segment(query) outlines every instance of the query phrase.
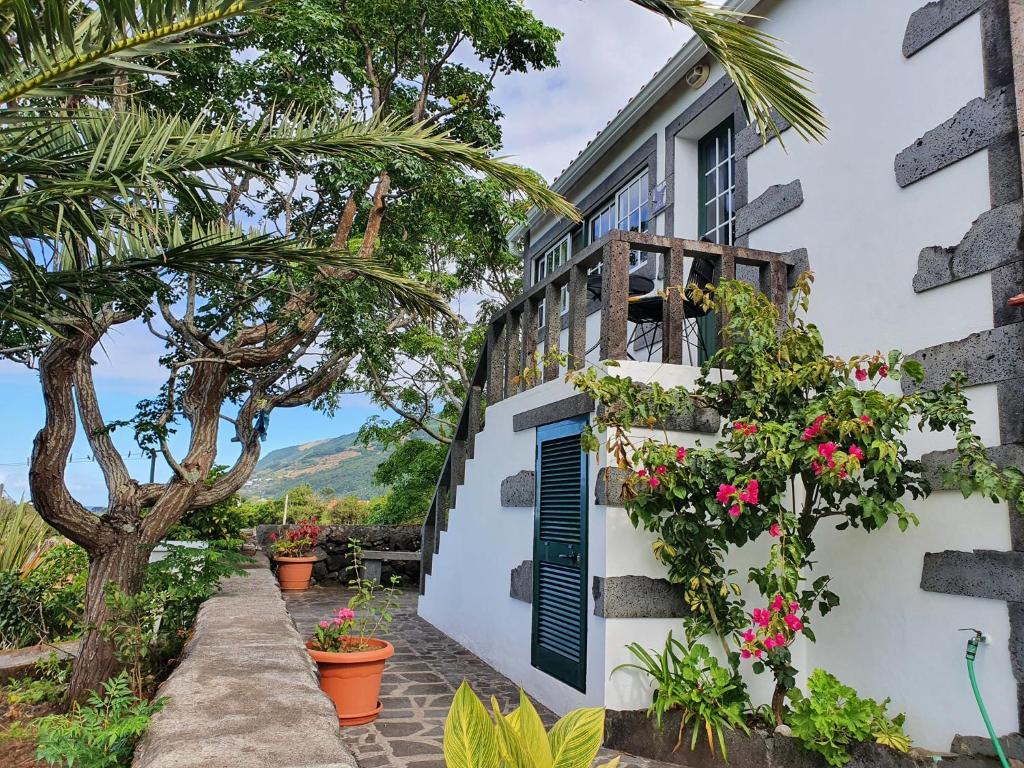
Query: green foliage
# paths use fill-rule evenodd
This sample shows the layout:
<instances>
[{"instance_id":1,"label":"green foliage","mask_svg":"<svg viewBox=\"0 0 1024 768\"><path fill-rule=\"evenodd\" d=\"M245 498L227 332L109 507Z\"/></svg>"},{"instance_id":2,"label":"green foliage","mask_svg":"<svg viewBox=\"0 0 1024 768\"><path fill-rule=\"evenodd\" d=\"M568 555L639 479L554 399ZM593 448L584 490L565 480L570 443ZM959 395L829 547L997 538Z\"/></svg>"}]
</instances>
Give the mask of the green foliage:
<instances>
[{"instance_id":1,"label":"green foliage","mask_svg":"<svg viewBox=\"0 0 1024 768\"><path fill-rule=\"evenodd\" d=\"M45 551L35 562L35 567L23 574L13 571L0 571L0 648L22 647L44 641L59 641L77 635L84 601L87 559L83 549L68 543L61 543Z\"/></svg>"},{"instance_id":2,"label":"green foliage","mask_svg":"<svg viewBox=\"0 0 1024 768\"><path fill-rule=\"evenodd\" d=\"M743 716L749 702L743 681L737 673L721 665L704 644L693 643L688 646L678 640L669 632L662 653L647 650L635 642L627 646L638 662L619 665L613 672L623 669L636 669L648 675L656 686L648 715L653 715L659 729L666 713L675 710L682 712L676 750L681 746L687 726L691 729L690 750L695 749L698 737L703 733L706 738L709 750L713 756L716 750L715 739L721 749L723 759L728 759L724 736L725 731L737 729L748 732Z\"/></svg>"},{"instance_id":3,"label":"green foliage","mask_svg":"<svg viewBox=\"0 0 1024 768\"><path fill-rule=\"evenodd\" d=\"M80 618L83 611L88 565L87 555L81 547L65 541L52 547L43 554L36 565L23 579L37 591L40 597L42 621L42 636L51 641L67 639L76 636L80 630Z\"/></svg>"},{"instance_id":4,"label":"green foliage","mask_svg":"<svg viewBox=\"0 0 1024 768\"><path fill-rule=\"evenodd\" d=\"M690 613L685 625L690 639L712 632L738 645L757 673L770 669L776 680L775 716L781 718L785 691L794 686L796 674L788 647L798 632L813 640L812 614L824 615L839 605L839 596L830 590L826 563L814 563L815 581L808 583L815 548L814 533L820 521L835 522L837 529L860 528L874 532L893 520L902 531L919 522L904 500L925 498L932 491L920 462L910 456L905 436L915 422L923 431L955 430L961 451L953 467L964 494L978 490L993 498L1021 498L1020 471L998 471L985 457L958 376L936 391L914 387L910 394L895 393L881 382L906 377L923 382L923 367L897 350L840 358L826 354L819 328L805 320L813 277L802 274L784 317L763 293L738 280L686 291L692 299L730 320L722 332L727 343L705 364L694 387L643 386L592 367L571 376L577 387L601 404L595 429L608 432L606 446L612 461L630 471L624 504L633 526L655 533L654 554L666 567L669 581L682 585ZM721 440L712 445L675 446L654 437L634 441L632 430L653 425L696 408L709 408L722 416ZM726 565L728 553L763 536L771 545L766 563L750 568L747 578L773 607L746 609L736 571ZM598 441L593 433L585 435L585 446L594 450Z\"/></svg>"},{"instance_id":5,"label":"green foliage","mask_svg":"<svg viewBox=\"0 0 1024 768\"><path fill-rule=\"evenodd\" d=\"M366 523L371 512L372 505L370 501L350 495L345 495L333 502L329 502L320 520L326 525L349 525ZM326 490L322 491L326 496Z\"/></svg>"},{"instance_id":6,"label":"green foliage","mask_svg":"<svg viewBox=\"0 0 1024 768\"><path fill-rule=\"evenodd\" d=\"M38 628L41 621L40 602L41 597L39 591L23 581L17 571L0 571L0 648L16 648L32 644L38 641L39 635Z\"/></svg>"},{"instance_id":7,"label":"green foliage","mask_svg":"<svg viewBox=\"0 0 1024 768\"><path fill-rule=\"evenodd\" d=\"M400 443L378 469L374 479L379 483L390 486L390 491L373 508L367 520L371 524L395 524L418 523L422 521L430 504L447 450L447 445L413 438Z\"/></svg>"},{"instance_id":8,"label":"green foliage","mask_svg":"<svg viewBox=\"0 0 1024 768\"><path fill-rule=\"evenodd\" d=\"M238 539L242 529L251 525L248 518L249 508L243 505L241 497L236 494L215 505L189 510L165 537L170 540L202 541ZM207 486L211 485L226 474L228 467L224 465L215 465L210 471L207 480Z\"/></svg>"},{"instance_id":9,"label":"green foliage","mask_svg":"<svg viewBox=\"0 0 1024 768\"><path fill-rule=\"evenodd\" d=\"M493 720L467 682L463 681L454 698L446 720L443 744L445 762L449 768L590 768L602 744L604 733L604 710L600 708L583 708L574 710L563 717L547 733L536 710L524 692L520 690L520 707L503 716L496 699L492 697ZM619 761L617 757L598 768L615 768Z\"/></svg>"},{"instance_id":10,"label":"green foliage","mask_svg":"<svg viewBox=\"0 0 1024 768\"><path fill-rule=\"evenodd\" d=\"M808 696L803 696L798 689L791 690L792 708L786 719L795 736L805 748L820 753L831 766L842 766L850 760L849 748L872 737L879 743L903 752L909 749L910 741L901 728L906 717L902 714L890 719L886 713L889 699L879 702L858 696L856 691L822 669L815 669L808 679Z\"/></svg>"},{"instance_id":11,"label":"green foliage","mask_svg":"<svg viewBox=\"0 0 1024 768\"><path fill-rule=\"evenodd\" d=\"M0 571L20 570L28 566L33 556L53 531L36 512L30 503L24 501L14 502L7 498L0 490Z\"/></svg>"},{"instance_id":12,"label":"green foliage","mask_svg":"<svg viewBox=\"0 0 1024 768\"><path fill-rule=\"evenodd\" d=\"M70 660L58 657L55 652L36 662L32 675L9 680L1 689L8 703L12 705L32 705L42 703L57 703L63 698L70 680L71 670Z\"/></svg>"},{"instance_id":13,"label":"green foliage","mask_svg":"<svg viewBox=\"0 0 1024 768\"><path fill-rule=\"evenodd\" d=\"M69 768L116 768L130 763L135 743L148 727L152 715L162 708L163 699L151 703L134 694L127 672L104 682L101 692L93 692L84 704L75 704L71 712L65 715L52 715L38 720L37 757L51 765L65 766Z\"/></svg>"}]
</instances>

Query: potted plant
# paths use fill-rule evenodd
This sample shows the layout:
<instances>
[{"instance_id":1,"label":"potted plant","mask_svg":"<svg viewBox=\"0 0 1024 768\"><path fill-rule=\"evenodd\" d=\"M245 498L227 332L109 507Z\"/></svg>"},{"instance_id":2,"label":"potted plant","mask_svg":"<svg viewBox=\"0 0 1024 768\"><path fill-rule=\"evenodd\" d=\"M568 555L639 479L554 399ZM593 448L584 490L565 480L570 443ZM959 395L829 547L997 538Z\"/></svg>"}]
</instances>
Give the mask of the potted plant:
<instances>
[{"instance_id":1,"label":"potted plant","mask_svg":"<svg viewBox=\"0 0 1024 768\"><path fill-rule=\"evenodd\" d=\"M341 726L366 724L376 719L382 709L379 693L386 660L394 654L393 645L377 636L390 625L397 602L397 577L392 577L391 586L382 588L376 581L363 579L359 545L353 542L349 545L353 555L353 564L350 568L356 576L350 585L356 590L347 607L338 608L330 619L320 621L315 629L313 640L307 643L308 651L319 668L320 688L333 700Z\"/></svg>"},{"instance_id":2,"label":"potted plant","mask_svg":"<svg viewBox=\"0 0 1024 768\"><path fill-rule=\"evenodd\" d=\"M285 531L284 536L279 536L275 533L270 533L271 549L271 556L276 565L281 591L302 591L308 588L314 562L318 559L314 554L321 530L315 517L299 521L297 525Z\"/></svg>"}]
</instances>

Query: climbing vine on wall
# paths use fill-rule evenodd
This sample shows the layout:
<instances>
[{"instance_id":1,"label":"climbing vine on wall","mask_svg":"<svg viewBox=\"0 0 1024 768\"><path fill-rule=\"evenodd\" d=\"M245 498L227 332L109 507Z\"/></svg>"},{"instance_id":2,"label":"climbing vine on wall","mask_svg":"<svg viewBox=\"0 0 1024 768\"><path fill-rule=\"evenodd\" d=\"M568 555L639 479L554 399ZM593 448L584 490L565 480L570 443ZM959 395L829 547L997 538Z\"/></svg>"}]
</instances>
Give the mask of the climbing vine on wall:
<instances>
[{"instance_id":1,"label":"climbing vine on wall","mask_svg":"<svg viewBox=\"0 0 1024 768\"><path fill-rule=\"evenodd\" d=\"M909 377L919 384L925 378L922 364L897 350L843 358L827 355L819 329L805 320L814 276L805 272L798 280L784 318L762 293L742 281L728 281L706 288L688 287L691 298L729 319L723 330L725 344L704 367L693 388L640 384L597 365L569 375L576 387L598 401L597 418L583 440L591 451L599 447L595 431L607 433L609 459L628 471L624 504L633 526L655 533L654 554L666 567L668 580L682 585L689 610L687 636L718 635L734 664L751 663L756 673L770 671L776 683L772 706L778 723L796 675L790 648L799 635L814 641L813 623L838 605L841 598L829 588L828 563L816 562L814 534L820 524L873 531L894 523L904 532L919 520L908 504L933 492L921 462L910 456L905 439L909 430L954 431L958 450L947 477L966 497L978 492L994 500L1022 497L1022 473L998 468L989 461L978 436L958 374L940 389L903 394L887 383ZM724 420L720 439L713 444L674 445L659 427L667 418L693 408L713 408ZM760 604L749 608L741 594L741 574L729 566L729 552L764 536L771 542L768 559L744 575L762 597Z\"/></svg>"}]
</instances>

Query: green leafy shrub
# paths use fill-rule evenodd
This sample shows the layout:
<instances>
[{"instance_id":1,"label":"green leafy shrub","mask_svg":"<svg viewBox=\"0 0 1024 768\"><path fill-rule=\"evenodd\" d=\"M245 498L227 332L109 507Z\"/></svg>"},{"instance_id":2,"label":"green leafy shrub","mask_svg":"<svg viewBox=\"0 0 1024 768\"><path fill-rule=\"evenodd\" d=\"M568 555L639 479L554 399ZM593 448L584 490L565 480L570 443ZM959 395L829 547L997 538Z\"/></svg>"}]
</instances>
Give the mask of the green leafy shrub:
<instances>
[{"instance_id":1,"label":"green leafy shrub","mask_svg":"<svg viewBox=\"0 0 1024 768\"><path fill-rule=\"evenodd\" d=\"M176 525L171 528L166 538L170 540L199 541L209 541L238 539L242 529L250 526L250 509L237 494L217 504L188 511ZM229 467L217 465L211 469L207 479L207 484L211 484L224 475Z\"/></svg>"},{"instance_id":2,"label":"green leafy shrub","mask_svg":"<svg viewBox=\"0 0 1024 768\"><path fill-rule=\"evenodd\" d=\"M62 699L70 681L71 663L69 659L58 657L56 653L52 653L35 663L33 674L8 681L3 687L3 692L8 703L14 705L24 704L31 705L42 703L56 703Z\"/></svg>"},{"instance_id":3,"label":"green leafy shrub","mask_svg":"<svg viewBox=\"0 0 1024 768\"><path fill-rule=\"evenodd\" d=\"M808 696L804 697L797 688L790 692L792 706L786 720L794 735L806 749L817 752L832 766L842 766L850 760L849 748L855 744L873 738L876 742L903 752L908 751L911 742L902 729L905 717L902 713L891 719L886 714L889 698L879 702L872 699L859 697L854 689L841 683L837 678L822 669L816 669L808 679Z\"/></svg>"},{"instance_id":4,"label":"green leafy shrub","mask_svg":"<svg viewBox=\"0 0 1024 768\"><path fill-rule=\"evenodd\" d=\"M442 466L448 449L448 445L412 438L398 444L390 456L378 466L373 479L377 484L390 486L389 493L374 501L367 522L371 524L392 525L422 522L429 507Z\"/></svg>"},{"instance_id":5,"label":"green leafy shrub","mask_svg":"<svg viewBox=\"0 0 1024 768\"><path fill-rule=\"evenodd\" d=\"M496 699L492 697L493 720L467 682L463 681L455 696L446 720L443 742L445 762L451 768L579 768L590 768L601 746L604 734L604 710L600 708L583 708L574 710L563 717L547 733L538 714L526 695L520 689L520 707L507 715L502 715ZM615 768L619 761L617 757L597 768Z\"/></svg>"},{"instance_id":6,"label":"green leafy shrub","mask_svg":"<svg viewBox=\"0 0 1024 768\"><path fill-rule=\"evenodd\" d=\"M41 611L41 594L37 588L25 582L18 571L0 571L0 648L17 648L38 643L42 618Z\"/></svg>"},{"instance_id":7,"label":"green leafy shrub","mask_svg":"<svg viewBox=\"0 0 1024 768\"><path fill-rule=\"evenodd\" d=\"M648 675L657 686L647 715L653 715L659 729L666 713L673 710L681 710L682 714L677 742L674 751L681 746L687 726L691 728L691 750L695 749L699 734L705 733L710 753L715 755L715 739L721 748L723 759L727 759L724 731L737 729L749 732L742 716L749 703L743 680L730 669L723 667L703 644L693 643L688 647L669 632L664 648L660 654L648 650L636 643L626 646L639 662L619 665L612 672L627 668L637 669Z\"/></svg>"},{"instance_id":8,"label":"green leafy shrub","mask_svg":"<svg viewBox=\"0 0 1024 768\"><path fill-rule=\"evenodd\" d=\"M67 639L78 635L80 631L80 618L84 609L85 588L88 572L88 558L84 549L69 542L63 542L46 551L35 567L24 576L25 580L38 590L40 596L44 635L47 640L58 640Z\"/></svg>"},{"instance_id":9,"label":"green leafy shrub","mask_svg":"<svg viewBox=\"0 0 1024 768\"><path fill-rule=\"evenodd\" d=\"M133 692L128 675L123 673L105 682L101 692L93 692L84 705L75 705L70 713L63 715L51 715L37 721L37 757L52 765L58 765L70 768L110 768L126 765L130 762L136 741L146 730L153 714L162 708L163 700L152 702L141 699Z\"/></svg>"}]
</instances>

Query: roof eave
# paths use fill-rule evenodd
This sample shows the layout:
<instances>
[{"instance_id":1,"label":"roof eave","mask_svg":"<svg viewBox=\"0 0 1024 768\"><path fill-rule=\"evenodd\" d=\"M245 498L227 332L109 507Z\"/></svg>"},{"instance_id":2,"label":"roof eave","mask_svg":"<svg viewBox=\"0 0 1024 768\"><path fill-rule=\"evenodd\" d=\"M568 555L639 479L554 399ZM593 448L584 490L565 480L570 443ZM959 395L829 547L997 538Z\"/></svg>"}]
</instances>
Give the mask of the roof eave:
<instances>
[{"instance_id":1,"label":"roof eave","mask_svg":"<svg viewBox=\"0 0 1024 768\"><path fill-rule=\"evenodd\" d=\"M707 53L707 47L694 35L680 49L597 135L557 178L549 187L562 195L576 183L604 153L622 137L650 107L663 97L689 69L699 62ZM541 211L535 207L530 209L526 223L514 227L509 233L509 240L519 237L541 217ZM751 11L761 0L725 0L723 7L745 13Z\"/></svg>"}]
</instances>

